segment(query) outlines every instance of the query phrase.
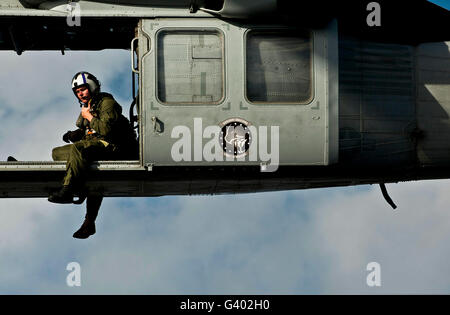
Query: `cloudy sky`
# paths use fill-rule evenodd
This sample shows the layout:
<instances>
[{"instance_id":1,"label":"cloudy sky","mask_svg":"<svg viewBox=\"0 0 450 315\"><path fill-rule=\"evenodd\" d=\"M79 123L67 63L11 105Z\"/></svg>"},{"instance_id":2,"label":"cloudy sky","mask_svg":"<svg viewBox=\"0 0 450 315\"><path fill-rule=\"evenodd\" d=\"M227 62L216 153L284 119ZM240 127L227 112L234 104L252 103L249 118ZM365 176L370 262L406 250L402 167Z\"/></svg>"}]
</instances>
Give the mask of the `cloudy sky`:
<instances>
[{"instance_id":1,"label":"cloudy sky","mask_svg":"<svg viewBox=\"0 0 450 315\"><path fill-rule=\"evenodd\" d=\"M97 234L86 240L75 240L71 235L83 221L85 206L56 205L48 203L46 199L0 199L0 294L130 294L336 294L359 293L368 294L391 293L450 293L450 210L450 181L443 180L392 184L387 187L398 208L394 210L384 201L378 186L367 186L226 196L135 198L110 198L104 200L97 222ZM0 52L0 120L0 160L11 154L21 160L51 160L51 148L62 144L61 135L73 127L79 108L69 87L72 75L79 70L89 70L101 79L105 91L112 92L127 113L130 100L129 52L124 51L68 52L63 56L57 52L25 52L21 57L12 52ZM77 261L81 267L81 287L70 287L66 284L67 264ZM381 266L381 287L368 287L366 265L375 261Z\"/></svg>"}]
</instances>

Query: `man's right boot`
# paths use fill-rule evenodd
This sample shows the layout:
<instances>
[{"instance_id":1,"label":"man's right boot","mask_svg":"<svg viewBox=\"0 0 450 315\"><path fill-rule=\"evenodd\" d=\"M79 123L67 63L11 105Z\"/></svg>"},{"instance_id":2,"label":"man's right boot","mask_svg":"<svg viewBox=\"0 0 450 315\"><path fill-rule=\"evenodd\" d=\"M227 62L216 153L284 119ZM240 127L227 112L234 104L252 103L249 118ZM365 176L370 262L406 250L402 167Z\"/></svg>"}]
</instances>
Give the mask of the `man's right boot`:
<instances>
[{"instance_id":1,"label":"man's right boot","mask_svg":"<svg viewBox=\"0 0 450 315\"><path fill-rule=\"evenodd\" d=\"M95 225L95 221L90 220L86 218L83 223L79 230L76 231L73 235L74 238L83 239L85 239L92 235L96 233Z\"/></svg>"},{"instance_id":2,"label":"man's right boot","mask_svg":"<svg viewBox=\"0 0 450 315\"><path fill-rule=\"evenodd\" d=\"M56 192L51 194L48 199L49 202L55 203L66 204L73 203L73 199L74 197L73 192L70 186L63 186L60 190Z\"/></svg>"}]
</instances>

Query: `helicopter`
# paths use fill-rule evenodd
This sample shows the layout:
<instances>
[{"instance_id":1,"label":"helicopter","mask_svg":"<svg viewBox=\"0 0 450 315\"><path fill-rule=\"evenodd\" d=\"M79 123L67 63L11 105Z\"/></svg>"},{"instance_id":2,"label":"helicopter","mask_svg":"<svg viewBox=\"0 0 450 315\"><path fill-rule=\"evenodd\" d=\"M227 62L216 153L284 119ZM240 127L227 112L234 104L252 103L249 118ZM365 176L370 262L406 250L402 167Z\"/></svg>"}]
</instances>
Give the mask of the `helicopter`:
<instances>
[{"instance_id":1,"label":"helicopter","mask_svg":"<svg viewBox=\"0 0 450 315\"><path fill-rule=\"evenodd\" d=\"M450 130L450 11L426 1L410 1L407 5L386 1L349 1L345 3L277 0L178 0L169 2L160 0L101 0L93 1L5 0L0 5L0 50L14 50L18 55L31 50L83 50L124 49L130 52L130 74L133 79L129 118L139 137L139 161L98 161L93 163L86 187L107 197L245 193L371 184L379 184L385 200L395 208L384 184L405 181L450 178L450 144L447 140ZM0 161L0 198L44 197L61 182L66 163L45 161Z\"/></svg>"}]
</instances>

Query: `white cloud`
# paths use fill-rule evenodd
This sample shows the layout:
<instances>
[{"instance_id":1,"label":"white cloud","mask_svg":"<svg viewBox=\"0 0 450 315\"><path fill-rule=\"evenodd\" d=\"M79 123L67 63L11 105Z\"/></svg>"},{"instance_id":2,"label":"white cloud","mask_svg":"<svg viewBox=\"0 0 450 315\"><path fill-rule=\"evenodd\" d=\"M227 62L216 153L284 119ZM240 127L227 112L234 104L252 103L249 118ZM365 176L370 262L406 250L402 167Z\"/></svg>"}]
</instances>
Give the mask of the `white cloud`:
<instances>
[{"instance_id":1,"label":"white cloud","mask_svg":"<svg viewBox=\"0 0 450 315\"><path fill-rule=\"evenodd\" d=\"M108 83L117 76L117 72L124 70L124 64L129 62L129 52L120 50L110 50L99 53L95 52L86 52L68 51L65 56L57 52L27 52L19 57L12 52L1 52L2 64L0 92L0 98L3 107L5 103L21 113L27 113L40 106L53 107L58 108L58 104L51 103L56 98L70 98L73 104L74 97L70 88L73 75L77 72L83 70L94 73L102 82Z\"/></svg>"}]
</instances>

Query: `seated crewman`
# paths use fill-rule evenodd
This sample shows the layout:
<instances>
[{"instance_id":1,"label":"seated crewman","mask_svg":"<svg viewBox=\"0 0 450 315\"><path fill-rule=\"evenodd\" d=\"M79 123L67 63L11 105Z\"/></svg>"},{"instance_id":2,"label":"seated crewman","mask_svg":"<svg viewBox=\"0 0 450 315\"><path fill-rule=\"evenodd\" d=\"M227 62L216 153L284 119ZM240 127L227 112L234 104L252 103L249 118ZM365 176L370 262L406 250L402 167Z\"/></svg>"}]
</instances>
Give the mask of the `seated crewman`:
<instances>
[{"instance_id":1,"label":"seated crewman","mask_svg":"<svg viewBox=\"0 0 450 315\"><path fill-rule=\"evenodd\" d=\"M95 76L87 72L78 72L72 80L72 89L81 106L81 112L76 122L77 130L66 132L63 136L63 141L71 144L54 148L52 152L53 161L67 161L66 170L61 189L49 196L48 201L56 203L73 203L74 193L82 191L89 166L92 161L105 160L129 160L138 159L138 146L135 133L127 118L122 115L122 108L110 94L100 92L100 83ZM73 235L77 238L85 238L95 233L95 221L103 196L87 194L87 212L85 220L81 228Z\"/></svg>"}]
</instances>

